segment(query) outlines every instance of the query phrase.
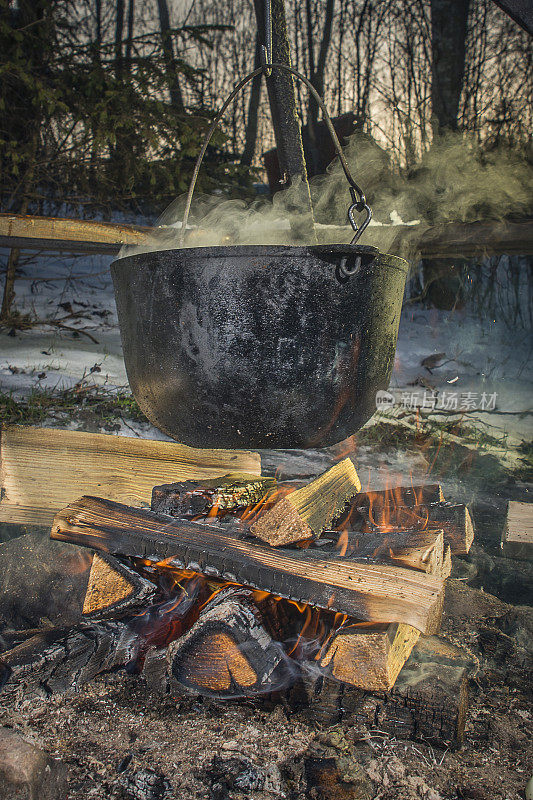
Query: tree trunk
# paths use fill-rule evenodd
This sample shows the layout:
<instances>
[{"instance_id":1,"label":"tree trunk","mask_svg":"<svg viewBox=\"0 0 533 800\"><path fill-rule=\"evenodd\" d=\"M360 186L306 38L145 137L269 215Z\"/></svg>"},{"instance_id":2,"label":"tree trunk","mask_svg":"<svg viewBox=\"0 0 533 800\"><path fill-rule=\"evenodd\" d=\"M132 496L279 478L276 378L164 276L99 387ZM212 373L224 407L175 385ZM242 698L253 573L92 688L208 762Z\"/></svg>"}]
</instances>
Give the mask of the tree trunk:
<instances>
[{"instance_id":1,"label":"tree trunk","mask_svg":"<svg viewBox=\"0 0 533 800\"><path fill-rule=\"evenodd\" d=\"M432 114L431 121L434 142L444 133L457 131L460 100L464 81L467 28L470 0L430 0L431 14L432 74L431 100L432 104ZM461 273L463 262L459 260L424 260L423 265L424 286L428 287L427 297L431 304L438 308L449 309L462 304L463 300Z\"/></svg>"},{"instance_id":2,"label":"tree trunk","mask_svg":"<svg viewBox=\"0 0 533 800\"><path fill-rule=\"evenodd\" d=\"M133 38L135 11L135 0L129 0L128 11L127 33L126 48L126 65L127 69L131 74L132 68L132 60Z\"/></svg>"},{"instance_id":3,"label":"tree trunk","mask_svg":"<svg viewBox=\"0 0 533 800\"><path fill-rule=\"evenodd\" d=\"M255 152L258 128L258 116L261 94L261 88L262 74L258 74L252 81L248 107L247 120L245 136L245 144L241 160L241 165L246 166L251 166ZM261 38L258 30L255 41L254 71L260 67L260 56Z\"/></svg>"},{"instance_id":4,"label":"tree trunk","mask_svg":"<svg viewBox=\"0 0 533 800\"><path fill-rule=\"evenodd\" d=\"M313 32L310 0L307 0L306 5L308 49L309 57L310 79L312 84L321 97L324 92L324 80L327 55L331 40L332 28L335 0L327 0L326 4L323 30L318 59L315 66L313 39ZM308 103L307 122L312 160L311 174L318 174L322 172L326 165L323 164L319 151L317 136L318 115L319 109L315 98L309 93Z\"/></svg>"},{"instance_id":5,"label":"tree trunk","mask_svg":"<svg viewBox=\"0 0 533 800\"><path fill-rule=\"evenodd\" d=\"M123 62L123 54L122 45L124 21L125 4L124 0L117 0L116 7L115 39L114 46L115 70L117 79L122 78Z\"/></svg>"},{"instance_id":6,"label":"tree trunk","mask_svg":"<svg viewBox=\"0 0 533 800\"><path fill-rule=\"evenodd\" d=\"M432 82L432 124L434 136L446 130L455 131L458 127L459 104L464 80L467 28L470 0L431 0Z\"/></svg>"},{"instance_id":7,"label":"tree trunk","mask_svg":"<svg viewBox=\"0 0 533 800\"><path fill-rule=\"evenodd\" d=\"M0 317L0 322L7 323L9 320L15 295L14 287L16 275L16 271L20 254L20 249L11 249L8 259L7 267L5 275L5 280Z\"/></svg>"},{"instance_id":8,"label":"tree trunk","mask_svg":"<svg viewBox=\"0 0 533 800\"><path fill-rule=\"evenodd\" d=\"M177 71L171 33L170 32L170 18L167 0L157 0L160 24L162 46L166 67L167 79L171 102L176 110L183 113L185 108Z\"/></svg>"},{"instance_id":9,"label":"tree trunk","mask_svg":"<svg viewBox=\"0 0 533 800\"><path fill-rule=\"evenodd\" d=\"M266 81L279 162L283 183L294 184L302 180L302 195L294 211L305 210L299 221L290 221L296 238L309 239L309 231L313 229L313 217L311 197L309 188L299 119L296 107L294 84L292 76L276 69ZM291 66L290 51L286 22L284 0L272 0L272 62ZM265 30L264 8L262 0L254 0L258 28L261 33Z\"/></svg>"}]
</instances>

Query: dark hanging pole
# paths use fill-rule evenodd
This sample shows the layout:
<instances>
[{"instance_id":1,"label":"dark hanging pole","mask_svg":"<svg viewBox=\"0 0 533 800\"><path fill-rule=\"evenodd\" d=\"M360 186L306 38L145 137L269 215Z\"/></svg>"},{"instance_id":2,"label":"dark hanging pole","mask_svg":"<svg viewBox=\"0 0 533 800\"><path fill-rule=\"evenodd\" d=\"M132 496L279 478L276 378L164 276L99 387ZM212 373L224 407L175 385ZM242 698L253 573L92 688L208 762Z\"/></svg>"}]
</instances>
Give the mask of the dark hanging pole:
<instances>
[{"instance_id":1,"label":"dark hanging pole","mask_svg":"<svg viewBox=\"0 0 533 800\"><path fill-rule=\"evenodd\" d=\"M308 181L300 124L296 106L294 84L292 76L280 70L273 70L266 78L267 89L282 181L288 186L300 180L302 181L303 204L306 209L300 223L313 228L314 222L311 198ZM271 9L271 62L284 64L291 66L289 41L287 31L284 0L266 0ZM265 46L267 37L266 33L267 23L265 12L265 0L254 0L256 16L259 32L265 32ZM295 227L300 227L298 222Z\"/></svg>"}]
</instances>

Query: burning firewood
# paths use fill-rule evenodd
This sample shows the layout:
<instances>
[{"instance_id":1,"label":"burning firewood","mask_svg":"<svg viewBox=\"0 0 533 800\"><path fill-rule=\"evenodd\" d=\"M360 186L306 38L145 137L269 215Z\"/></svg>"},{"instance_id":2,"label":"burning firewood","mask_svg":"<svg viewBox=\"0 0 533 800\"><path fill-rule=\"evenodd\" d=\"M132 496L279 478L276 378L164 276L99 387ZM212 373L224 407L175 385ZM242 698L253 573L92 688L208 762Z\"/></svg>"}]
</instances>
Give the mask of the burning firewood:
<instances>
[{"instance_id":1,"label":"burning firewood","mask_svg":"<svg viewBox=\"0 0 533 800\"><path fill-rule=\"evenodd\" d=\"M366 559L377 562L391 563L408 568L444 577L449 576L448 567L452 565L448 561L447 548L444 547L444 536L442 531L436 530L415 530L387 533L354 533L350 534L346 531L340 534L337 545L340 550L338 556L350 561ZM309 551L314 557L317 552L324 555L324 548Z\"/></svg>"},{"instance_id":2,"label":"burning firewood","mask_svg":"<svg viewBox=\"0 0 533 800\"><path fill-rule=\"evenodd\" d=\"M414 528L433 530L438 529L443 529L445 543L450 546L452 554L467 554L474 539L474 529L470 515L465 505L446 502L424 505L417 505L410 507L397 506L362 508L360 510L372 530L379 531L398 531Z\"/></svg>"},{"instance_id":3,"label":"burning firewood","mask_svg":"<svg viewBox=\"0 0 533 800\"><path fill-rule=\"evenodd\" d=\"M439 503L445 500L442 488L439 484L424 484L405 487L400 486L396 486L382 490L373 490L359 493L354 504L355 508L372 506L374 507L393 506L410 508L417 505Z\"/></svg>"},{"instance_id":4,"label":"burning firewood","mask_svg":"<svg viewBox=\"0 0 533 800\"><path fill-rule=\"evenodd\" d=\"M361 490L361 484L352 461L347 458L340 462L313 481L280 500L268 511L252 524L251 530L254 535L273 546L285 545L311 538L317 538L344 509L346 504Z\"/></svg>"},{"instance_id":5,"label":"burning firewood","mask_svg":"<svg viewBox=\"0 0 533 800\"><path fill-rule=\"evenodd\" d=\"M198 620L188 632L171 643L166 650L152 650L146 657L143 674L153 686L155 674L158 682L168 680L171 689L175 682L193 692L219 697L241 697L280 688L284 682L283 673L275 677L275 672L282 673L288 661L281 645L273 640L263 625L259 611L252 601L252 592L229 586L215 595L204 608ZM161 676L161 665L157 666L162 660L165 674Z\"/></svg>"},{"instance_id":6,"label":"burning firewood","mask_svg":"<svg viewBox=\"0 0 533 800\"><path fill-rule=\"evenodd\" d=\"M259 503L276 485L276 479L236 473L219 478L204 480L200 483L193 481L187 481L156 486L152 490L151 510L156 513L170 515L176 517L187 517L239 510Z\"/></svg>"},{"instance_id":7,"label":"burning firewood","mask_svg":"<svg viewBox=\"0 0 533 800\"><path fill-rule=\"evenodd\" d=\"M155 590L155 585L124 565L116 559L108 555L101 555L97 553L93 557L83 609L83 615L88 616L114 616L127 609L147 602L153 597Z\"/></svg>"},{"instance_id":8,"label":"burning firewood","mask_svg":"<svg viewBox=\"0 0 533 800\"><path fill-rule=\"evenodd\" d=\"M243 541L209 525L159 516L150 512L97 498L85 497L70 505L56 516L52 527L51 538L83 545L115 555L147 559L155 563L167 560L176 566L269 592L291 599L347 614L364 621L408 623L426 633L437 631L442 611L443 580L439 577L390 565L336 561L324 559L308 560L303 552L286 550L282 551Z\"/></svg>"}]
</instances>

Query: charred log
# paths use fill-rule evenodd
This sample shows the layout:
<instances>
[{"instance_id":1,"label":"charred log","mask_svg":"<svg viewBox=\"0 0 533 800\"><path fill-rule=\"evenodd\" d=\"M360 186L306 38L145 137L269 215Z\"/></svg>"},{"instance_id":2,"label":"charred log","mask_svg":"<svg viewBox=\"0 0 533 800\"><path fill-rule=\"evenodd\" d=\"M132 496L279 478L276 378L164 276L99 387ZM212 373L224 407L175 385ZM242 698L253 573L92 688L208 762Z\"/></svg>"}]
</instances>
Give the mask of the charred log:
<instances>
[{"instance_id":1,"label":"charred log","mask_svg":"<svg viewBox=\"0 0 533 800\"><path fill-rule=\"evenodd\" d=\"M342 612L364 621L385 622L405 622L424 632L433 632L438 628L442 611L443 583L439 577L390 565L307 559L305 554L287 550L282 552L239 540L205 524L170 519L147 511L96 498L87 497L73 503L56 516L51 533L52 538L79 544L116 555L135 557L157 562L166 559L176 566L269 592L318 607Z\"/></svg>"}]
</instances>

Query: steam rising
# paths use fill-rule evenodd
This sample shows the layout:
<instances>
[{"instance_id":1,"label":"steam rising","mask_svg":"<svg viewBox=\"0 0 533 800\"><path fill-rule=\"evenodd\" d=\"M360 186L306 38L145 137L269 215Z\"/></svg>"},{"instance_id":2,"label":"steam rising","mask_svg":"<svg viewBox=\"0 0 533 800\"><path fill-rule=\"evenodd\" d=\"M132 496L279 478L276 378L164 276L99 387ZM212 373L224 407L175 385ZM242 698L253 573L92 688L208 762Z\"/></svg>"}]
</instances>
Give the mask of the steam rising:
<instances>
[{"instance_id":1,"label":"steam rising","mask_svg":"<svg viewBox=\"0 0 533 800\"><path fill-rule=\"evenodd\" d=\"M487 153L482 151L478 144L461 134L448 135L434 142L415 170L403 176L393 170L389 155L368 135L354 134L345 150L350 169L366 193L374 213L374 219L362 238L361 244L378 246L381 250L398 250L398 225L416 225L420 228L440 222L500 219L510 214L531 214L533 204L531 193L533 173L531 158L522 153L501 148ZM316 223L314 229L306 218L305 189L297 182L271 199L257 199L250 201L226 198L222 195L195 198L184 247L225 245L276 244L287 245L348 243L354 235L346 217L350 199L347 183L339 163L336 159L325 174L311 180L311 192ZM120 257L137 253L178 247L185 198L177 198L158 219L159 230L145 247L123 247Z\"/></svg>"}]
</instances>

